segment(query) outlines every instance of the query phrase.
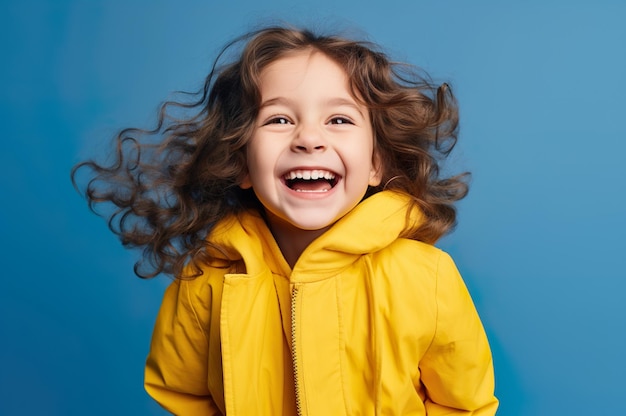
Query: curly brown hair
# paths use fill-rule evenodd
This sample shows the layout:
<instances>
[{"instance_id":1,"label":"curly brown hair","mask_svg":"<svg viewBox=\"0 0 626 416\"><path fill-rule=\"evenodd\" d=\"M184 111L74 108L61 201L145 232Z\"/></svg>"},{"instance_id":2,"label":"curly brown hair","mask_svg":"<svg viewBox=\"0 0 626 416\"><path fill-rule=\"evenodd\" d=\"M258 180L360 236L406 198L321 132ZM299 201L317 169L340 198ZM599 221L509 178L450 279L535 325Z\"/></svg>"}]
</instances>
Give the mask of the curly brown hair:
<instances>
[{"instance_id":1,"label":"curly brown hair","mask_svg":"<svg viewBox=\"0 0 626 416\"><path fill-rule=\"evenodd\" d=\"M78 170L88 169L88 179L84 192L92 211L101 203L110 203L115 209L107 214L109 228L119 236L125 247L143 248L143 256L135 265L135 273L142 278L150 278L162 273L182 277L185 264L212 260L210 252L218 248L206 240L214 226L225 217L249 209L263 209L252 191L239 186L247 171L246 145L253 133L260 103L259 80L261 71L270 63L289 53L308 49L322 52L340 65L347 73L353 93L369 109L375 137L375 147L381 159L383 171L381 185L369 189L366 197L384 189L391 189L410 195L414 205L424 213L426 220L419 228L409 231L406 237L431 243L453 228L456 222L455 202L465 196L468 190L467 173L451 177L441 177L440 164L456 145L458 130L458 111L456 102L447 84L437 85L410 65L392 62L375 44L338 37L318 35L310 31L283 27L270 27L243 36L228 44L218 56L200 91L190 95L190 101L167 101L161 105L156 126L153 130L131 128L122 130L117 136L113 162L105 165L90 159L75 166L70 174L76 187ZM243 43L243 48L233 63L221 64L227 53ZM179 110L192 115L174 117L173 113ZM154 143L145 138L154 136L161 138Z\"/></svg>"}]
</instances>

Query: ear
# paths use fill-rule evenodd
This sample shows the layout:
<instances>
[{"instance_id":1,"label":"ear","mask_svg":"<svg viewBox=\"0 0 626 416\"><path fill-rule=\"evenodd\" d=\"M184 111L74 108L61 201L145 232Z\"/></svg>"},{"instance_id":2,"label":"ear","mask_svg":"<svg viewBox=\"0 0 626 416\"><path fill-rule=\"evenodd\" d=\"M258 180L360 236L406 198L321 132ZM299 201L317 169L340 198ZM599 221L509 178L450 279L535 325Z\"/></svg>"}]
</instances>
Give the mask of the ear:
<instances>
[{"instance_id":1,"label":"ear","mask_svg":"<svg viewBox=\"0 0 626 416\"><path fill-rule=\"evenodd\" d=\"M252 183L251 182L249 173L246 173L239 185L240 188L244 189L248 189L252 187Z\"/></svg>"},{"instance_id":2,"label":"ear","mask_svg":"<svg viewBox=\"0 0 626 416\"><path fill-rule=\"evenodd\" d=\"M377 186L382 182L383 171L382 160L378 151L375 148L372 157L372 163L370 173L370 178L368 184L370 186Z\"/></svg>"}]
</instances>

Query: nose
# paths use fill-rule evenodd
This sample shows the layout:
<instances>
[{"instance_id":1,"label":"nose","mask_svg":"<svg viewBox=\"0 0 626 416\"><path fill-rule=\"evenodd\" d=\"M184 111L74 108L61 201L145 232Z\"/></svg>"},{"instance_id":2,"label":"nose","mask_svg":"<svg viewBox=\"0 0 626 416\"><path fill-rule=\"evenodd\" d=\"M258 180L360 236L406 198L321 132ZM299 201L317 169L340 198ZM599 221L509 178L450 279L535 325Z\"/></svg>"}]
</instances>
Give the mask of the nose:
<instances>
[{"instance_id":1,"label":"nose","mask_svg":"<svg viewBox=\"0 0 626 416\"><path fill-rule=\"evenodd\" d=\"M327 146L323 132L320 127L315 125L315 123L300 123L299 127L296 131L291 147L293 152L302 152L306 153L321 152L325 150Z\"/></svg>"}]
</instances>

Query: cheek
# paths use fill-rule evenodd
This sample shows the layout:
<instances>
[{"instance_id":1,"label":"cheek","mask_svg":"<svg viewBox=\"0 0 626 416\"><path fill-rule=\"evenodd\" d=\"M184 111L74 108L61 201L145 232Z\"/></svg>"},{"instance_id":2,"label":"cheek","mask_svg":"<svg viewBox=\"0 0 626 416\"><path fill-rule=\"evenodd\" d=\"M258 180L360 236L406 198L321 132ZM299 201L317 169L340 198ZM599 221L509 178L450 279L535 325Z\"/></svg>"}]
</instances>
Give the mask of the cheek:
<instances>
[{"instance_id":1,"label":"cheek","mask_svg":"<svg viewBox=\"0 0 626 416\"><path fill-rule=\"evenodd\" d=\"M258 152L253 139L246 145L245 155L246 163L246 170L245 175L242 180L240 187L244 189L250 189L253 185L253 178L257 178L259 173L259 165Z\"/></svg>"},{"instance_id":2,"label":"cheek","mask_svg":"<svg viewBox=\"0 0 626 416\"><path fill-rule=\"evenodd\" d=\"M249 145L246 153L247 157L247 166L249 181L252 185L267 181L269 179L273 178L276 161L278 156L275 147L265 146L260 146L258 142L252 141Z\"/></svg>"},{"instance_id":3,"label":"cheek","mask_svg":"<svg viewBox=\"0 0 626 416\"><path fill-rule=\"evenodd\" d=\"M372 163L370 171L370 179L368 184L371 186L377 186L381 184L383 173L383 168L381 158L378 151L374 150L374 154L373 154L371 159Z\"/></svg>"},{"instance_id":4,"label":"cheek","mask_svg":"<svg viewBox=\"0 0 626 416\"><path fill-rule=\"evenodd\" d=\"M247 164L248 170L250 174L257 174L258 172L261 161L262 161L258 146L256 141L252 141L248 144L246 154Z\"/></svg>"},{"instance_id":5,"label":"cheek","mask_svg":"<svg viewBox=\"0 0 626 416\"><path fill-rule=\"evenodd\" d=\"M373 153L365 149L363 151L353 155L348 169L352 172L353 181L354 185L360 188L370 186L376 186L377 176L378 171L374 159Z\"/></svg>"}]
</instances>

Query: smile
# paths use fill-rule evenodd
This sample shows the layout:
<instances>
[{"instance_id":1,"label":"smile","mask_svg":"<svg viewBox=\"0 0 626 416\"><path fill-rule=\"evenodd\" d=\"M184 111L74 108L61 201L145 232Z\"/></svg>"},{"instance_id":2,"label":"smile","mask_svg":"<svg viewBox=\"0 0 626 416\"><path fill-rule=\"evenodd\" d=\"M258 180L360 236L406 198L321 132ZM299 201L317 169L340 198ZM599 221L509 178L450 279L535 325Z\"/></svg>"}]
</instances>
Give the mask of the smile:
<instances>
[{"instance_id":1,"label":"smile","mask_svg":"<svg viewBox=\"0 0 626 416\"><path fill-rule=\"evenodd\" d=\"M307 170L298 169L285 173L283 177L285 184L291 189L297 192L327 192L333 188L338 182L337 175L333 172L326 170L319 169Z\"/></svg>"}]
</instances>

